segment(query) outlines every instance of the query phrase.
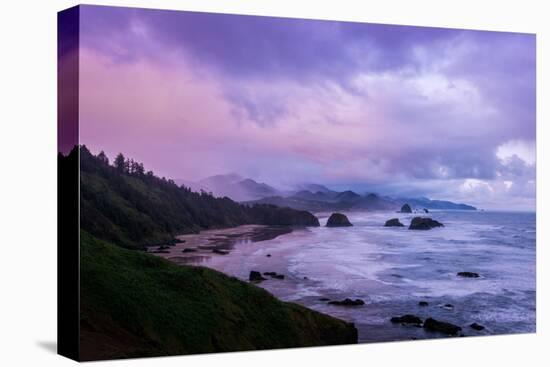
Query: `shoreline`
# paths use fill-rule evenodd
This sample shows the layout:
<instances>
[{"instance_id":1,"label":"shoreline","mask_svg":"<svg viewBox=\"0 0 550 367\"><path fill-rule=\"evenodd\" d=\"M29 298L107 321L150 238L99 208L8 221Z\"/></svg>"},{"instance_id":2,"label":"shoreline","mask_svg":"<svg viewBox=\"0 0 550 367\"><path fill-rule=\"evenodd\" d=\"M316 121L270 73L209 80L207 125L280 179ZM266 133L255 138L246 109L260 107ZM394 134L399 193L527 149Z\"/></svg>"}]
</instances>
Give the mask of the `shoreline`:
<instances>
[{"instance_id":1,"label":"shoreline","mask_svg":"<svg viewBox=\"0 0 550 367\"><path fill-rule=\"evenodd\" d=\"M351 213L350 218L355 227L341 228L327 228L323 226L326 216L318 213L322 227L315 228L277 227L253 225L203 231L198 234L177 236L184 242L171 247L168 253L157 254L177 264L204 266L248 282L251 270L259 273L266 279L256 284L265 289L281 301L297 303L308 308L355 324L359 332L359 343L439 338L445 334L427 332L422 328L390 323L392 317L413 314L423 319L433 318L461 326L463 336L491 335L532 332L530 313L532 299L528 285L518 285L517 289L498 291L503 287L508 289L516 274L500 267L487 254L503 261L512 254L524 255L529 261L529 249L513 244L518 241L528 241L532 233L529 226L533 226L529 219L521 231L507 225L514 217L504 216L494 223L494 212L477 212L484 217L480 222L476 214L460 211L432 212L442 217L447 227L424 232L409 231L404 228L383 227L383 223L390 212ZM341 301L347 298L364 300L365 306L345 307L327 303L331 301ZM481 273L479 279L465 279L456 275L463 271L473 271ZM482 332L469 327L473 322L487 327ZM409 220L415 213L396 215ZM183 253L184 248L197 248L195 252ZM518 302L522 308L521 314L515 312ZM506 313L495 317L496 309ZM284 275L282 280L269 274ZM507 246L501 245L505 238L509 239ZM421 301L430 306L418 306Z\"/></svg>"},{"instance_id":2,"label":"shoreline","mask_svg":"<svg viewBox=\"0 0 550 367\"><path fill-rule=\"evenodd\" d=\"M253 243L271 240L286 234L292 233L294 229L292 226L281 226L259 225L252 224L220 229L211 229L200 231L199 233L179 235L175 237L179 242L169 246L160 246L156 245L147 247L147 252L164 258L178 264L193 265L197 265L213 257L221 256L225 256L235 249L236 245L247 243Z\"/></svg>"}]
</instances>

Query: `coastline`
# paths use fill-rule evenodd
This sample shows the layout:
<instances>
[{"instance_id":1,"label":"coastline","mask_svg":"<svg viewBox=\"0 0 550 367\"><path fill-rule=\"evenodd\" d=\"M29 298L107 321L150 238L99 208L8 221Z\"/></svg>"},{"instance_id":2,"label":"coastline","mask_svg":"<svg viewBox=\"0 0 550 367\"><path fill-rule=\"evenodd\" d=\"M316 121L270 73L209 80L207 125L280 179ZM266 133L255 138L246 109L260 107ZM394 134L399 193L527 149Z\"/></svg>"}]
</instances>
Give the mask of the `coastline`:
<instances>
[{"instance_id":1,"label":"coastline","mask_svg":"<svg viewBox=\"0 0 550 367\"><path fill-rule=\"evenodd\" d=\"M178 264L197 265L213 257L228 255L237 245L245 243L253 243L275 239L280 236L291 233L294 229L290 226L282 226L256 225L252 224L226 228L205 230L192 234L183 234L175 237L179 242L169 246L149 246L146 252L165 258Z\"/></svg>"},{"instance_id":2,"label":"coastline","mask_svg":"<svg viewBox=\"0 0 550 367\"><path fill-rule=\"evenodd\" d=\"M532 301L531 271L520 274L514 270L517 266L527 266L532 261L531 244L535 224L530 217L519 213L448 211L435 211L428 215L445 222L445 227L423 232L410 231L406 228L388 228L383 226L384 219L397 216L406 224L417 214L399 214L391 212L349 213L354 226L346 228L323 228L327 213L316 213L322 226L317 228L296 228L253 242L250 238L254 228L261 232L269 226L244 226L221 230L204 231L197 235L177 236L187 242L172 247L169 254L158 254L176 263L205 266L249 282L249 273L256 270L267 279L257 284L282 301L297 303L309 308L355 324L359 331L359 342L378 342L445 337L440 333L428 332L421 328L389 323L392 317L413 314L425 319L430 317L460 325L464 336L490 335L532 332L535 324ZM365 306L345 307L328 304L328 301L340 301L346 298L365 300ZM473 271L481 273L479 279L466 279L456 276L460 271ZM228 254L212 253L212 247L227 245L228 234L230 239ZM185 247L208 246L193 253L181 253ZM469 326L473 323L484 324L485 330L477 331ZM276 279L264 274L274 273L283 275L285 279ZM511 226L519 219L524 220L524 227ZM418 306L420 301L430 303L427 307Z\"/></svg>"}]
</instances>

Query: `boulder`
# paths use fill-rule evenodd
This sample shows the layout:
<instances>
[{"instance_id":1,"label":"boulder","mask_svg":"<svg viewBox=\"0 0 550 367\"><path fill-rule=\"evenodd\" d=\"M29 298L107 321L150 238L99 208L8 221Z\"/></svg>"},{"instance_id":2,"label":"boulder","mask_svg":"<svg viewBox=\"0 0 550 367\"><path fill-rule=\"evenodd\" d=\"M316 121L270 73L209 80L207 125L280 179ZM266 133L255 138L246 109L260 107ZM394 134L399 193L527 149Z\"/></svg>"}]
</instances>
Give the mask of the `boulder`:
<instances>
[{"instance_id":1,"label":"boulder","mask_svg":"<svg viewBox=\"0 0 550 367\"><path fill-rule=\"evenodd\" d=\"M428 230L437 227L441 227L445 226L441 223L437 221L427 217L414 217L411 222L409 228L411 230Z\"/></svg>"},{"instance_id":2,"label":"boulder","mask_svg":"<svg viewBox=\"0 0 550 367\"><path fill-rule=\"evenodd\" d=\"M268 276L270 276L272 278L281 280L285 278L286 277L282 274L279 274L275 272L264 272L263 275Z\"/></svg>"},{"instance_id":3,"label":"boulder","mask_svg":"<svg viewBox=\"0 0 550 367\"><path fill-rule=\"evenodd\" d=\"M389 320L393 323L410 324L422 324L422 319L417 316L409 314L408 314L401 316L397 317L393 317Z\"/></svg>"},{"instance_id":4,"label":"boulder","mask_svg":"<svg viewBox=\"0 0 550 367\"><path fill-rule=\"evenodd\" d=\"M400 222L398 218L394 218L387 220L384 225L386 227L403 227L404 225Z\"/></svg>"},{"instance_id":5,"label":"boulder","mask_svg":"<svg viewBox=\"0 0 550 367\"><path fill-rule=\"evenodd\" d=\"M466 272L459 272L458 271L457 276L469 278L479 278L479 274L478 273L465 271Z\"/></svg>"},{"instance_id":6,"label":"boulder","mask_svg":"<svg viewBox=\"0 0 550 367\"><path fill-rule=\"evenodd\" d=\"M271 257L271 254L267 254L266 257Z\"/></svg>"},{"instance_id":7,"label":"boulder","mask_svg":"<svg viewBox=\"0 0 550 367\"><path fill-rule=\"evenodd\" d=\"M218 254L222 255L226 255L230 253L229 252L228 250L217 249L213 249L212 252Z\"/></svg>"},{"instance_id":8,"label":"boulder","mask_svg":"<svg viewBox=\"0 0 550 367\"><path fill-rule=\"evenodd\" d=\"M481 325L474 322L475 323L470 324L470 327L475 330L477 331L481 331L485 329L485 327Z\"/></svg>"},{"instance_id":9,"label":"boulder","mask_svg":"<svg viewBox=\"0 0 550 367\"><path fill-rule=\"evenodd\" d=\"M256 271L251 271L249 275L249 280L252 281L262 281L267 279L263 277L260 272Z\"/></svg>"},{"instance_id":10,"label":"boulder","mask_svg":"<svg viewBox=\"0 0 550 367\"><path fill-rule=\"evenodd\" d=\"M455 335L463 329L456 325L449 323L441 321L436 320L432 318L428 318L424 323L423 328L429 331L440 332L449 335Z\"/></svg>"},{"instance_id":11,"label":"boulder","mask_svg":"<svg viewBox=\"0 0 550 367\"><path fill-rule=\"evenodd\" d=\"M347 298L341 301L331 301L327 303L333 305L346 306L358 306L363 305L365 304L363 300L359 299L352 300L352 299Z\"/></svg>"},{"instance_id":12,"label":"boulder","mask_svg":"<svg viewBox=\"0 0 550 367\"><path fill-rule=\"evenodd\" d=\"M348 219L344 214L340 213L332 213L327 222L326 227L347 227L352 226Z\"/></svg>"},{"instance_id":13,"label":"boulder","mask_svg":"<svg viewBox=\"0 0 550 367\"><path fill-rule=\"evenodd\" d=\"M196 252L198 250L194 248L186 248L181 251L184 253Z\"/></svg>"},{"instance_id":14,"label":"boulder","mask_svg":"<svg viewBox=\"0 0 550 367\"><path fill-rule=\"evenodd\" d=\"M412 209L410 205L406 203L407 204L404 204L401 208L399 212L402 213L412 213Z\"/></svg>"},{"instance_id":15,"label":"boulder","mask_svg":"<svg viewBox=\"0 0 550 367\"><path fill-rule=\"evenodd\" d=\"M429 303L425 301L420 301L418 304L419 306L424 307L429 306Z\"/></svg>"}]
</instances>

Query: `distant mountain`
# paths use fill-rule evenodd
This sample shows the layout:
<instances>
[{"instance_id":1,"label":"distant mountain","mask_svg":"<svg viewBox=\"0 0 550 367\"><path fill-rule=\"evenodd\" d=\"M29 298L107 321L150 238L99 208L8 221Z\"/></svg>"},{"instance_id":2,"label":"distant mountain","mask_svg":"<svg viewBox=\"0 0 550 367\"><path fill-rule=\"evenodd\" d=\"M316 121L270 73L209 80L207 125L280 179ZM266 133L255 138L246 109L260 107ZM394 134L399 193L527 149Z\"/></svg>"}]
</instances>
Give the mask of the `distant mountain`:
<instances>
[{"instance_id":1,"label":"distant mountain","mask_svg":"<svg viewBox=\"0 0 550 367\"><path fill-rule=\"evenodd\" d=\"M209 186L215 186L235 183L243 180L243 177L235 173L230 173L228 174L223 174L211 176L199 181L199 183Z\"/></svg>"},{"instance_id":2,"label":"distant mountain","mask_svg":"<svg viewBox=\"0 0 550 367\"><path fill-rule=\"evenodd\" d=\"M362 195L350 190L339 192L331 190L321 185L310 184L299 186L302 188L307 187L320 190L314 192L310 190L303 189L288 195L271 195L259 199L247 201L250 203L257 203L268 204L302 210L306 210L314 212L343 210L384 211L396 211L403 205L407 203L415 210L420 211L424 209L455 210L476 210L476 208L469 205L440 200L433 200L424 197L416 198L394 198L387 196L382 196L375 193L369 193Z\"/></svg>"},{"instance_id":3,"label":"distant mountain","mask_svg":"<svg viewBox=\"0 0 550 367\"><path fill-rule=\"evenodd\" d=\"M358 194L350 190L348 190L337 194L335 198L339 201L347 201L352 202L358 200L361 196Z\"/></svg>"},{"instance_id":4,"label":"distant mountain","mask_svg":"<svg viewBox=\"0 0 550 367\"><path fill-rule=\"evenodd\" d=\"M477 210L477 208L473 206L461 203L455 203L450 201L438 200L432 200L425 197L419 198L401 198L396 200L402 204L407 203L412 207L418 209L426 208L427 209L452 210Z\"/></svg>"},{"instance_id":5,"label":"distant mountain","mask_svg":"<svg viewBox=\"0 0 550 367\"><path fill-rule=\"evenodd\" d=\"M351 208L357 210L395 210L399 205L395 200L389 197L382 196L372 193L370 193L355 201L357 202Z\"/></svg>"},{"instance_id":6,"label":"distant mountain","mask_svg":"<svg viewBox=\"0 0 550 367\"><path fill-rule=\"evenodd\" d=\"M250 178L244 178L234 173L218 175L211 176L197 182L180 179L174 181L179 185L183 185L193 191L198 192L203 191L211 193L217 197L228 197L235 201L248 201L255 200L270 196L275 196L281 194L278 190L264 183L260 183Z\"/></svg>"},{"instance_id":7,"label":"distant mountain","mask_svg":"<svg viewBox=\"0 0 550 367\"><path fill-rule=\"evenodd\" d=\"M322 193L330 195L334 195L339 193L338 192L330 189L323 185L317 184L303 184L297 186L297 189L301 191L309 191L313 193Z\"/></svg>"},{"instance_id":8,"label":"distant mountain","mask_svg":"<svg viewBox=\"0 0 550 367\"><path fill-rule=\"evenodd\" d=\"M338 193L336 192L323 192L321 191L313 192L306 190L301 190L303 191L299 191L289 197L296 199L299 199L313 201L333 201Z\"/></svg>"},{"instance_id":9,"label":"distant mountain","mask_svg":"<svg viewBox=\"0 0 550 367\"><path fill-rule=\"evenodd\" d=\"M244 196L249 197L261 198L269 196L277 195L278 191L274 188L264 183L259 183L251 179L245 179L234 184L244 192Z\"/></svg>"},{"instance_id":10,"label":"distant mountain","mask_svg":"<svg viewBox=\"0 0 550 367\"><path fill-rule=\"evenodd\" d=\"M321 192L313 193L309 191L302 190L289 197L275 196L263 198L259 200L252 201L249 203L256 203L269 204L302 210L306 210L316 212L325 211L348 210L366 210L370 211L379 210L398 210L399 204L393 199L372 194L362 196L352 191L346 191L334 194L323 193Z\"/></svg>"},{"instance_id":11,"label":"distant mountain","mask_svg":"<svg viewBox=\"0 0 550 367\"><path fill-rule=\"evenodd\" d=\"M476 210L475 207L465 204L441 200L432 200L426 197L412 198L394 198L373 193L360 194L351 190L339 191L332 190L323 185L311 183L298 185L296 190L287 192L279 190L265 183L260 183L250 178L244 178L234 173L229 174L212 176L197 182L192 182L176 179L176 183L181 184L197 192L201 191L210 192L217 197L228 197L235 201L246 203L257 203L268 204L302 210L314 211L355 210L376 211L387 210L391 211L400 209L403 204L408 204L415 210L429 209L450 210Z\"/></svg>"}]
</instances>

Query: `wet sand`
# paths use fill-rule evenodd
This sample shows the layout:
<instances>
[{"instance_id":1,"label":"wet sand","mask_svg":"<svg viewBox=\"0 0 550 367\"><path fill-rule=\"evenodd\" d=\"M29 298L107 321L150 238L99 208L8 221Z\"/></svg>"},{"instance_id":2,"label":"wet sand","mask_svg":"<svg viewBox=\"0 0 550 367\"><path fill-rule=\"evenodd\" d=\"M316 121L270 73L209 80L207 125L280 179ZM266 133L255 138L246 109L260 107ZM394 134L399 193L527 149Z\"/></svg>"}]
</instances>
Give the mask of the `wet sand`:
<instances>
[{"instance_id":1,"label":"wet sand","mask_svg":"<svg viewBox=\"0 0 550 367\"><path fill-rule=\"evenodd\" d=\"M291 233L293 229L287 226L241 225L243 226L221 229L206 230L196 234L191 234L181 235L176 237L180 242L172 246L151 246L146 250L149 252L167 259L179 264L196 265L201 265L212 260L217 257L229 255L237 246L245 245L273 239L285 234Z\"/></svg>"}]
</instances>

